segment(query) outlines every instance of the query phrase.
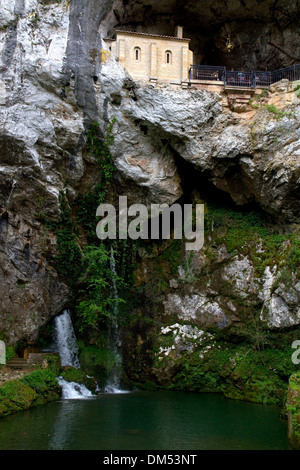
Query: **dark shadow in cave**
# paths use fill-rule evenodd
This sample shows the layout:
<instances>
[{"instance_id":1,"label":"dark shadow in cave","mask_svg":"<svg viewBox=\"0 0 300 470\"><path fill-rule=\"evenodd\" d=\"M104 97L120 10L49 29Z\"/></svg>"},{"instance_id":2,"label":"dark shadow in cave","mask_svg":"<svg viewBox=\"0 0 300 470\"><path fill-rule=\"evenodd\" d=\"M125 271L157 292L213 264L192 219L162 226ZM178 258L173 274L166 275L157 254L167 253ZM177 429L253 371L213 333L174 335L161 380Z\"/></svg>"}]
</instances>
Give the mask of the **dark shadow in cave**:
<instances>
[{"instance_id":1,"label":"dark shadow in cave","mask_svg":"<svg viewBox=\"0 0 300 470\"><path fill-rule=\"evenodd\" d=\"M228 209L245 214L252 212L260 216L266 223L266 225L276 225L276 221L272 217L272 215L267 213L254 201L250 203L242 205L237 205L230 196L230 194L217 188L212 182L208 171L203 171L199 170L189 162L182 158L179 154L175 153L175 159L178 172L180 177L183 194L177 202L182 205L195 203L195 194L198 194L203 202L212 207Z\"/></svg>"}]
</instances>

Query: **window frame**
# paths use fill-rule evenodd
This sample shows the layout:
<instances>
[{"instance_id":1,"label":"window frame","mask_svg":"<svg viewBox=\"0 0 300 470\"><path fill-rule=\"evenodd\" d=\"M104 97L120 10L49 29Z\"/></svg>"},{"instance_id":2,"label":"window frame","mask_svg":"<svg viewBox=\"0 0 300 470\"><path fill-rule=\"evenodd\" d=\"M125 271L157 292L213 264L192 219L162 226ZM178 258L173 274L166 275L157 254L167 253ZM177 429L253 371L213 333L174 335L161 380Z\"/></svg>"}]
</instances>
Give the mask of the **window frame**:
<instances>
[{"instance_id":1,"label":"window frame","mask_svg":"<svg viewBox=\"0 0 300 470\"><path fill-rule=\"evenodd\" d=\"M172 51L170 50L166 50L165 53L165 63L168 65L172 65Z\"/></svg>"},{"instance_id":2,"label":"window frame","mask_svg":"<svg viewBox=\"0 0 300 470\"><path fill-rule=\"evenodd\" d=\"M141 60L141 48L139 46L135 46L134 49L134 60L138 62L142 61Z\"/></svg>"}]
</instances>

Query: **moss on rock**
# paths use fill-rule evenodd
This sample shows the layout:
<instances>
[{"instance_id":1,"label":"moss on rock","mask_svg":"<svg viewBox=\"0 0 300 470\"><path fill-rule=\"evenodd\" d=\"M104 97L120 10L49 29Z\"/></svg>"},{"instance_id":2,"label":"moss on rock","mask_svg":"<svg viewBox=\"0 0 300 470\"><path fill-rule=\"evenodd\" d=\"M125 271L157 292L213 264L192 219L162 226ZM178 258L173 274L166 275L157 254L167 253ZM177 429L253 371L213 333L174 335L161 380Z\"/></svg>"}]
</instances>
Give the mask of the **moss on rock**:
<instances>
[{"instance_id":1,"label":"moss on rock","mask_svg":"<svg viewBox=\"0 0 300 470\"><path fill-rule=\"evenodd\" d=\"M257 350L251 345L244 343L240 345L214 339L210 345L204 344L197 346L192 352L173 350L166 355L163 350L159 355L156 351L156 358L152 372L161 386L173 390L200 392L214 392L221 393L228 398L242 400L259 403L280 405L284 403L288 387L288 378L296 369L291 360L291 349L283 344L281 349L267 347L262 350Z\"/></svg>"},{"instance_id":2,"label":"moss on rock","mask_svg":"<svg viewBox=\"0 0 300 470\"><path fill-rule=\"evenodd\" d=\"M62 371L61 375L65 381L70 382L74 382L85 385L87 389L91 391L93 393L95 393L97 388L97 383L94 377L91 377L87 375L85 371L68 366Z\"/></svg>"},{"instance_id":3,"label":"moss on rock","mask_svg":"<svg viewBox=\"0 0 300 470\"><path fill-rule=\"evenodd\" d=\"M288 434L289 440L293 448L300 450L300 370L290 377L288 393L286 405L287 414L288 418Z\"/></svg>"},{"instance_id":4,"label":"moss on rock","mask_svg":"<svg viewBox=\"0 0 300 470\"><path fill-rule=\"evenodd\" d=\"M13 403L18 405L22 409L27 409L31 407L33 403L37 396L36 392L33 389L21 382L21 380L13 380L3 385L0 389L0 395L4 396L9 399Z\"/></svg>"},{"instance_id":5,"label":"moss on rock","mask_svg":"<svg viewBox=\"0 0 300 470\"><path fill-rule=\"evenodd\" d=\"M19 380L13 380L6 383L0 387L0 417L5 416L20 411L29 409L35 406L43 404L58 399L60 395L60 387L53 373L48 370L37 370Z\"/></svg>"}]
</instances>

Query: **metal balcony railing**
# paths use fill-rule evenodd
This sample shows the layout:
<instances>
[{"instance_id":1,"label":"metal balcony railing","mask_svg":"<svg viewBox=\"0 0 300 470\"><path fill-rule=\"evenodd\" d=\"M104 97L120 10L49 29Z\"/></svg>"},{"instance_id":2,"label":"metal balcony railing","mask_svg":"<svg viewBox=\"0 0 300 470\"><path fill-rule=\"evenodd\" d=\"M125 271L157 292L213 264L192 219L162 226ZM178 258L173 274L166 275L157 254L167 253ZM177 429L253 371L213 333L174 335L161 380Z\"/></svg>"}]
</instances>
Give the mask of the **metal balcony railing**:
<instances>
[{"instance_id":1,"label":"metal balcony railing","mask_svg":"<svg viewBox=\"0 0 300 470\"><path fill-rule=\"evenodd\" d=\"M244 72L232 71L228 71L226 74L226 86L243 87L249 88L253 87L253 81L254 79L253 72Z\"/></svg>"},{"instance_id":2,"label":"metal balcony railing","mask_svg":"<svg viewBox=\"0 0 300 470\"><path fill-rule=\"evenodd\" d=\"M193 64L190 68L189 75L190 80L194 80L215 81L224 81L224 79L226 72L226 67L212 66L208 66L202 65L198 66Z\"/></svg>"},{"instance_id":3,"label":"metal balcony railing","mask_svg":"<svg viewBox=\"0 0 300 470\"><path fill-rule=\"evenodd\" d=\"M279 81L283 79L287 79L290 81L295 81L300 79L300 65L295 65L288 67L272 72L272 83L278 82Z\"/></svg>"},{"instance_id":4,"label":"metal balcony railing","mask_svg":"<svg viewBox=\"0 0 300 470\"><path fill-rule=\"evenodd\" d=\"M270 86L273 83L272 72L255 71L254 74L254 86L257 87L265 88Z\"/></svg>"},{"instance_id":5,"label":"metal balcony railing","mask_svg":"<svg viewBox=\"0 0 300 470\"><path fill-rule=\"evenodd\" d=\"M273 84L283 79L287 79L290 81L300 80L300 65L295 65L271 72L267 71L251 71L247 72L241 71L227 71L225 67L201 65L193 65L190 67L189 76L190 80L213 81L220 81L224 82L224 85L236 87L255 88L257 87L262 88L268 87Z\"/></svg>"}]
</instances>

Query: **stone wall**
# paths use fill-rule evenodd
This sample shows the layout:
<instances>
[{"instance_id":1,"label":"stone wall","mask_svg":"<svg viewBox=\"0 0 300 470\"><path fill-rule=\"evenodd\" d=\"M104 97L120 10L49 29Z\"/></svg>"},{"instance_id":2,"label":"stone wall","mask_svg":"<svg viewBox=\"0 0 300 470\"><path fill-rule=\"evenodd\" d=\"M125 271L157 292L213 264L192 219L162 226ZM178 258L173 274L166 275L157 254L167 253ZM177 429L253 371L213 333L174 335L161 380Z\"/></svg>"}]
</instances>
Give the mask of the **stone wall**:
<instances>
[{"instance_id":1,"label":"stone wall","mask_svg":"<svg viewBox=\"0 0 300 470\"><path fill-rule=\"evenodd\" d=\"M135 80L148 80L152 78L156 78L160 80L180 83L188 79L190 65L193 64L193 53L189 49L189 39L161 37L157 35L150 35L125 32L116 32L116 41L105 41L110 48L113 54L118 57L120 62ZM167 55L169 52L169 64L167 61ZM135 51L138 50L138 59Z\"/></svg>"}]
</instances>

